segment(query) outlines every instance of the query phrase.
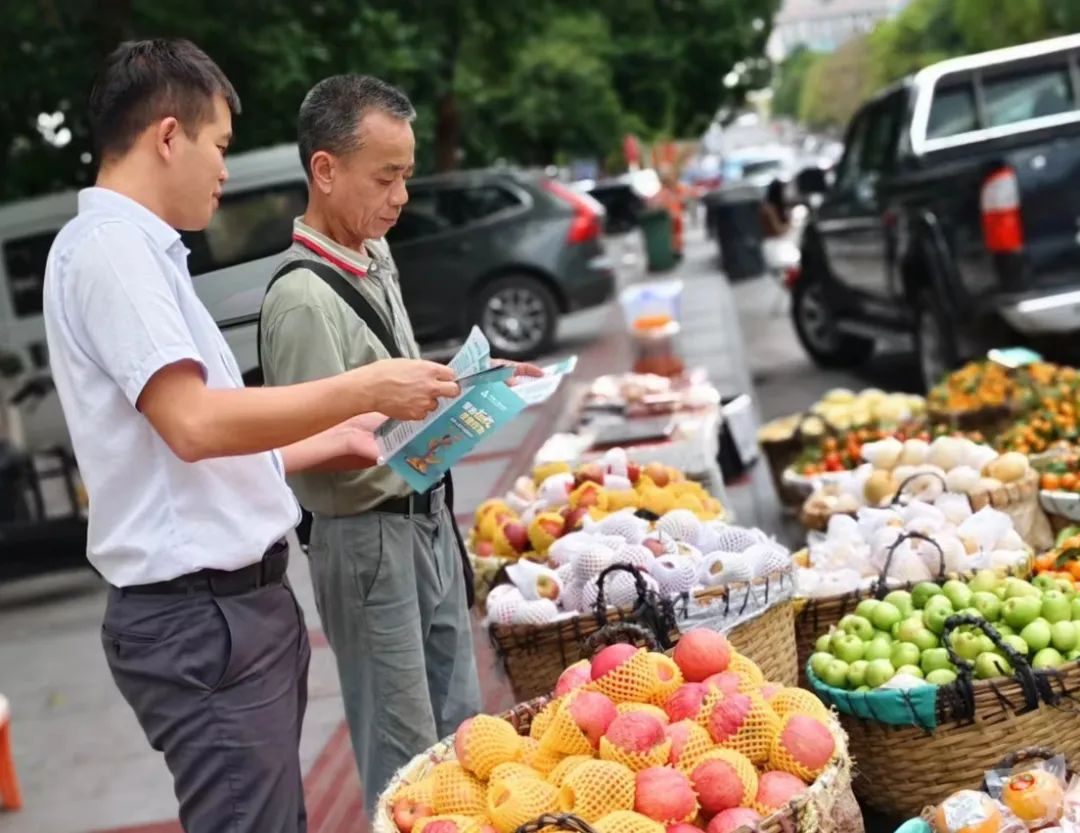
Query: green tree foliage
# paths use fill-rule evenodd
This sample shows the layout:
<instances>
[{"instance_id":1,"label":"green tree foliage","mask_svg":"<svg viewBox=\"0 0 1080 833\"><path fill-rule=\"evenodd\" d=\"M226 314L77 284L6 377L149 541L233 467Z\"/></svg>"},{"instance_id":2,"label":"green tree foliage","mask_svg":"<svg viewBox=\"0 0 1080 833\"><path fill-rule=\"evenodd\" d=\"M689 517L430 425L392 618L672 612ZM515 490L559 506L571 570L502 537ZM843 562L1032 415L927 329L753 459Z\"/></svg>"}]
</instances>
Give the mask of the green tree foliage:
<instances>
[{"instance_id":1,"label":"green tree foliage","mask_svg":"<svg viewBox=\"0 0 1080 833\"><path fill-rule=\"evenodd\" d=\"M824 56L800 45L777 68L773 92L772 109L775 114L781 116L798 117L802 93L813 66Z\"/></svg>"},{"instance_id":2,"label":"green tree foliage","mask_svg":"<svg viewBox=\"0 0 1080 833\"><path fill-rule=\"evenodd\" d=\"M871 52L868 38L861 37L850 40L835 51L815 62L809 69L799 104L799 114L800 120L815 128L845 125L859 106L874 90Z\"/></svg>"}]
</instances>

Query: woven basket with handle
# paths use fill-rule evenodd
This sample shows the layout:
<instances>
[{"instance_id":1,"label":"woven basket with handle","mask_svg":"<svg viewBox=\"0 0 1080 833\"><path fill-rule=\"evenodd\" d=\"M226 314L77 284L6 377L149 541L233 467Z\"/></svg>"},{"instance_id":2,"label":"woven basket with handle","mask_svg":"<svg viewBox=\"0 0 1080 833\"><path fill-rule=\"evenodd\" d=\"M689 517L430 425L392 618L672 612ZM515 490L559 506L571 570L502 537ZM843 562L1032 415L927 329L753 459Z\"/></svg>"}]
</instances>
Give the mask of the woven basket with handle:
<instances>
[{"instance_id":1,"label":"woven basket with handle","mask_svg":"<svg viewBox=\"0 0 1080 833\"><path fill-rule=\"evenodd\" d=\"M852 762L840 724L833 715L828 723L836 741L837 753L821 775L804 793L754 827L754 833L863 833L862 816L851 789ZM393 799L400 789L422 779L439 763L454 759L453 736L417 756L394 776L379 798L372 827L373 833L399 833L392 819ZM607 645L617 642L629 642L657 650L657 641L646 629L631 623L615 623L598 629L582 648L590 657ZM594 828L578 818L564 814L550 814L521 827L516 833L536 833L548 827L580 833L595 833ZM550 701L551 697L541 697L519 705L499 716L511 723L520 735L527 735L534 719Z\"/></svg>"},{"instance_id":2,"label":"woven basket with handle","mask_svg":"<svg viewBox=\"0 0 1080 833\"><path fill-rule=\"evenodd\" d=\"M978 618L958 615L948 618L942 640L959 672L957 682L938 688L936 728L928 729L917 726L894 726L841 713L841 722L848 734L851 752L859 764L854 790L864 803L885 813L901 817L917 816L927 805L936 805L959 789L971 789L1019 743L1055 748L1070 762L1080 756L1080 732L1076 731L1080 714L1080 661L1052 670L1033 672L1028 662L1003 641L993 626ZM1015 677L973 680L971 664L959 658L949 645L948 634L962 624L979 626L1005 654L1015 670Z\"/></svg>"},{"instance_id":3,"label":"woven basket with handle","mask_svg":"<svg viewBox=\"0 0 1080 833\"><path fill-rule=\"evenodd\" d=\"M583 641L609 622L650 620L646 624L658 637L662 647L667 648L676 642L680 634L679 623L687 616L687 600L675 601L667 612L657 611L665 605L647 599L643 583L639 582L639 602L632 608L606 607L602 595L598 602L601 613L583 614L544 625L490 625L489 636L517 699L525 701L551 692L564 669L584 657ZM756 618L741 621L725 633L739 651L759 664L766 677L786 685L795 685L798 672L795 655L794 604L789 591L793 580L790 570L771 574L751 583L756 594L767 601L772 592L781 600L768 605ZM734 622L740 619L739 603L747 598L746 585L734 584L697 591L694 595L697 604L731 605L730 611L720 610L719 617L729 611Z\"/></svg>"}]
</instances>

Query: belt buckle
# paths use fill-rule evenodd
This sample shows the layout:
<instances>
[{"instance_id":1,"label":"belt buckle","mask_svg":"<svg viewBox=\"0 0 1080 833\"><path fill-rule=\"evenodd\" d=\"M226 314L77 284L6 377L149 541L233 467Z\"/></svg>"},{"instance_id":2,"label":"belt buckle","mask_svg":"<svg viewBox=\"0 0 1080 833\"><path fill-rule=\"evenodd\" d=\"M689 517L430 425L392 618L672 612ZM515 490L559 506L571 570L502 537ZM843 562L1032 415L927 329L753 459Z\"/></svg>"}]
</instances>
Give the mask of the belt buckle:
<instances>
[{"instance_id":1,"label":"belt buckle","mask_svg":"<svg viewBox=\"0 0 1080 833\"><path fill-rule=\"evenodd\" d=\"M441 484L430 492L430 502L429 511L432 516L438 515L442 510L445 505L445 486Z\"/></svg>"}]
</instances>

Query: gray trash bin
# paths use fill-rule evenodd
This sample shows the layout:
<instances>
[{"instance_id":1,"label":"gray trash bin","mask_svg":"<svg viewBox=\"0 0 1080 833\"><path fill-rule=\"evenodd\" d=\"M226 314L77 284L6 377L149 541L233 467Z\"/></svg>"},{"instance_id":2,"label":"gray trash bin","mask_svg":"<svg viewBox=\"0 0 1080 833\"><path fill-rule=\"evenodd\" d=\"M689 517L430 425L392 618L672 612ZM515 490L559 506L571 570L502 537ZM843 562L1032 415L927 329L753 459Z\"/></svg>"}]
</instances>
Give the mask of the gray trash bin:
<instances>
[{"instance_id":1,"label":"gray trash bin","mask_svg":"<svg viewBox=\"0 0 1080 833\"><path fill-rule=\"evenodd\" d=\"M739 279L763 274L766 268L762 249L763 233L761 226L760 209L764 194L763 189L753 186L737 186L714 192L707 197L707 219L711 235L716 239L719 247L722 268L730 279Z\"/></svg>"}]
</instances>

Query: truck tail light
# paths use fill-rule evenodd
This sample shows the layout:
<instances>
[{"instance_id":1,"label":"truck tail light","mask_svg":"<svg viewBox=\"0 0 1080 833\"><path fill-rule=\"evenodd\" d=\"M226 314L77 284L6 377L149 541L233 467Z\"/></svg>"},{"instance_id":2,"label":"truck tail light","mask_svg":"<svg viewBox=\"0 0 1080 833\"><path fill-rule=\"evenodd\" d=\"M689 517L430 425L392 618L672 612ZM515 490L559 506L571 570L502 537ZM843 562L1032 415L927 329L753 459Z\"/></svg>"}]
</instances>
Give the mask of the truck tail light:
<instances>
[{"instance_id":1,"label":"truck tail light","mask_svg":"<svg viewBox=\"0 0 1080 833\"><path fill-rule=\"evenodd\" d=\"M980 198L983 232L987 249L993 254L1004 254L1017 253L1023 249L1024 241L1020 201L1020 192L1018 180L1015 171L1011 168L1002 168L992 174L984 181Z\"/></svg>"},{"instance_id":2,"label":"truck tail light","mask_svg":"<svg viewBox=\"0 0 1080 833\"><path fill-rule=\"evenodd\" d=\"M594 206L592 199L576 192L553 180L548 179L543 182L544 188L558 198L572 207L574 211L574 217L568 235L568 242L572 244L578 244L597 239L601 236L602 230L601 216Z\"/></svg>"}]
</instances>

